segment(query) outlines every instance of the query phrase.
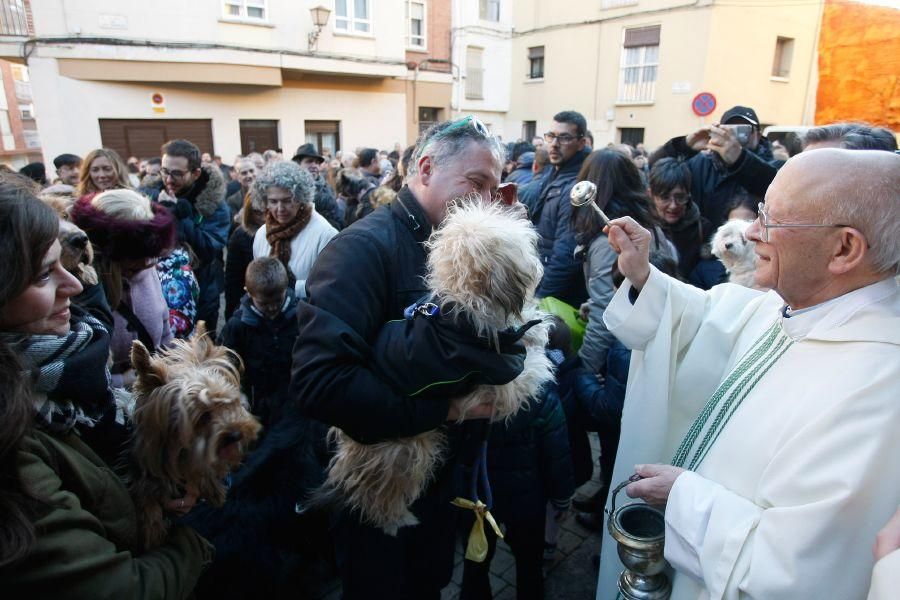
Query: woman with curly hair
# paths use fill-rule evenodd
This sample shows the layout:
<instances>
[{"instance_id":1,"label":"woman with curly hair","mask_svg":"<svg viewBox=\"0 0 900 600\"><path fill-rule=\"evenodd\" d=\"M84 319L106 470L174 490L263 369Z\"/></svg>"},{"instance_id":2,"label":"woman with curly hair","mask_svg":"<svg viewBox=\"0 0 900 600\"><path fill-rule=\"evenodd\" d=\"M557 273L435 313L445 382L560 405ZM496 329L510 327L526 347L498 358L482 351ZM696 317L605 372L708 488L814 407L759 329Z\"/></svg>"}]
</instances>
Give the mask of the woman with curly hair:
<instances>
[{"instance_id":1,"label":"woman with curly hair","mask_svg":"<svg viewBox=\"0 0 900 600\"><path fill-rule=\"evenodd\" d=\"M266 209L265 223L256 233L253 245L253 257L274 256L283 263L288 272L291 287L298 298L305 298L305 281L318 254L337 232L326 219L316 212L313 204L315 185L310 175L296 163L284 161L270 163L257 178L253 185L255 195L264 201Z\"/></svg>"},{"instance_id":2,"label":"woman with curly hair","mask_svg":"<svg viewBox=\"0 0 900 600\"><path fill-rule=\"evenodd\" d=\"M88 194L97 193L118 188L128 189L132 188L128 175L128 170L118 153L111 149L101 148L90 151L82 163L79 182L77 189L77 196L82 197Z\"/></svg>"}]
</instances>

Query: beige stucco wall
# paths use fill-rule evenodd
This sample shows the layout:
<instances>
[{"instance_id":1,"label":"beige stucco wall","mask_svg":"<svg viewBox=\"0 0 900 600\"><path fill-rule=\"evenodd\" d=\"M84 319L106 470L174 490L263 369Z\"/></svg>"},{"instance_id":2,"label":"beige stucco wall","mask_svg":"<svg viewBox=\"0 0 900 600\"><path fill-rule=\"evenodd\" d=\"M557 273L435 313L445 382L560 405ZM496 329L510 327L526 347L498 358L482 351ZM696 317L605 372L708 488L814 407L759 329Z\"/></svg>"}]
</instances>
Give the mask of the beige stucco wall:
<instances>
[{"instance_id":1,"label":"beige stucco wall","mask_svg":"<svg viewBox=\"0 0 900 600\"><path fill-rule=\"evenodd\" d=\"M570 108L583 113L594 136L596 148L619 139L617 129L627 127L644 128L646 145L654 147L718 118L729 107L739 103L753 106L764 123L801 123L811 60L813 54L818 8L812 5L747 9L663 0L642 0L634 6L603 10L599 1L546 4L537 0L520 0L516 3L514 36L512 40L512 92L505 137L512 140L520 136L522 120L536 120L538 134L549 128L553 113ZM620 63L624 29L660 24L660 56L653 104L646 105L617 103ZM788 82L773 82L770 77L776 39L777 35L796 38L791 76ZM527 80L527 48L541 45L545 46L545 75L542 81ZM691 100L701 91L713 92L718 100L718 109L705 120L692 113Z\"/></svg>"},{"instance_id":2,"label":"beige stucco wall","mask_svg":"<svg viewBox=\"0 0 900 600\"><path fill-rule=\"evenodd\" d=\"M170 83L141 83L88 81L59 76L56 59L36 58L32 65L32 79L36 109L46 162L64 151L82 155L100 145L99 118L157 119L186 118L212 119L215 152L228 159L240 153L239 119L278 119L281 146L290 150L304 142L304 120L340 120L342 148L370 145L391 149L396 141L402 143L406 140L406 100L404 82L369 78L328 78L324 76L284 81L284 87L274 87ZM161 114L153 113L150 97L156 91L165 96L166 112Z\"/></svg>"}]
</instances>

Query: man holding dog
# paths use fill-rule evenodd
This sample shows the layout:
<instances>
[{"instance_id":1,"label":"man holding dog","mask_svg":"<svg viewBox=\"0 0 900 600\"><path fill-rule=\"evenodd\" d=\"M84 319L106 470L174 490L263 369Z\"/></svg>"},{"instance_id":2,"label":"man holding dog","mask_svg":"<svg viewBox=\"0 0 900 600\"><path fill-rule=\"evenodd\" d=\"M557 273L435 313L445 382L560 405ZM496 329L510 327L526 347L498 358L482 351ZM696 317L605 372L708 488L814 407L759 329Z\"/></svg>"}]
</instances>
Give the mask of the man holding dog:
<instances>
[{"instance_id":1,"label":"man holding dog","mask_svg":"<svg viewBox=\"0 0 900 600\"><path fill-rule=\"evenodd\" d=\"M500 144L476 118L469 117L436 125L422 136L414 153L407 185L401 189L395 201L340 232L321 252L307 280L308 303L298 305L299 335L294 351L291 391L306 416L340 428L355 440L365 443L408 437L439 428L460 414L455 399L419 400L400 395L376 376L372 369L373 342L386 322L403 318L404 310L427 293L423 280L426 269L425 240L442 221L450 201L472 193L491 200L499 184L503 155ZM360 521L359 515L344 508L335 516L333 533L344 598L438 599L452 572L456 525L461 511L450 503L456 492L452 479L454 426L448 429L448 459L435 470L433 482L411 508L420 525L401 528L395 537ZM469 412L470 418L487 418L491 405Z\"/></svg>"},{"instance_id":2,"label":"man holding dog","mask_svg":"<svg viewBox=\"0 0 900 600\"><path fill-rule=\"evenodd\" d=\"M642 352L633 360L614 481L626 480L635 470L643 479L627 486L627 494L666 508L665 554L675 571L671 599L740 598L790 599L799 598L865 599L872 567L871 539L900 503L900 480L895 476L900 460L900 405L897 401L897 383L900 378L900 290L894 276L900 271L900 155L824 148L793 157L772 181L758 219L747 232L759 257L755 282L769 293L724 284L706 293L666 277L648 265L650 234L627 217L613 221L608 234L627 282L617 293L603 317L609 328L625 345ZM602 560L598 598L613 598L620 567L615 552L605 551Z\"/></svg>"}]
</instances>

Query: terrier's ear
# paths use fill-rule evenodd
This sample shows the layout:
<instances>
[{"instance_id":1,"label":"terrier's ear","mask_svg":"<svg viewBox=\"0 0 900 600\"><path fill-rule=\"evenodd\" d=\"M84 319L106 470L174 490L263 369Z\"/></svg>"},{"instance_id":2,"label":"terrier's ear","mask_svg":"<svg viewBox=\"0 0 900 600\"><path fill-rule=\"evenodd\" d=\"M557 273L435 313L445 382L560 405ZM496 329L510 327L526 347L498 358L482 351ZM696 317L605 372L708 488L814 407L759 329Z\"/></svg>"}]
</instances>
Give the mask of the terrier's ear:
<instances>
[{"instance_id":1,"label":"terrier's ear","mask_svg":"<svg viewBox=\"0 0 900 600\"><path fill-rule=\"evenodd\" d=\"M149 390L160 386L165 383L165 367L161 364L155 363L146 347L139 340L134 340L132 345L131 358L132 365L136 373L136 386Z\"/></svg>"},{"instance_id":2,"label":"terrier's ear","mask_svg":"<svg viewBox=\"0 0 900 600\"><path fill-rule=\"evenodd\" d=\"M208 333L207 328L205 321L201 320L196 323L193 335L199 338L204 336Z\"/></svg>"},{"instance_id":3,"label":"terrier's ear","mask_svg":"<svg viewBox=\"0 0 900 600\"><path fill-rule=\"evenodd\" d=\"M202 362L208 358L215 345L207 331L205 321L198 321L190 340L191 344L194 349L194 355L198 362Z\"/></svg>"}]
</instances>

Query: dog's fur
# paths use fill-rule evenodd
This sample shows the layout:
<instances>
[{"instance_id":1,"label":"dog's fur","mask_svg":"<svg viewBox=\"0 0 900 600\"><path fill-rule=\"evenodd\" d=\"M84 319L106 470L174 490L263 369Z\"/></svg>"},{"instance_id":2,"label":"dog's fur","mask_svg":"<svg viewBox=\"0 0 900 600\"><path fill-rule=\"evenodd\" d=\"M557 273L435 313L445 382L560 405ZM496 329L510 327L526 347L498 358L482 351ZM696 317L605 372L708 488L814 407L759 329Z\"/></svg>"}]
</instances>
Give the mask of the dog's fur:
<instances>
[{"instance_id":1,"label":"dog's fur","mask_svg":"<svg viewBox=\"0 0 900 600\"><path fill-rule=\"evenodd\" d=\"M533 295L544 271L536 250L537 234L520 210L497 203L486 204L474 198L464 198L452 204L444 222L428 241L427 283L434 301L448 318L469 320L480 335L496 341L498 332L538 318L543 321L527 331L522 340L526 347L524 370L515 380L503 386L480 385L462 402L460 422L470 408L488 402L494 403L494 421L508 418L537 397L542 387L553 378L553 368L544 351L549 336L549 324L537 308ZM416 525L418 521L408 507L425 491L442 453L444 437L440 431L431 431L412 437L367 445L356 442L339 429L331 428L329 435L337 451L330 462L328 476L320 497L329 500L338 499L360 514L362 520L395 536L399 527Z\"/></svg>"},{"instance_id":2,"label":"dog's fur","mask_svg":"<svg viewBox=\"0 0 900 600\"><path fill-rule=\"evenodd\" d=\"M756 243L746 238L746 231L753 222L736 219L725 222L716 232L711 243L711 251L724 265L729 276L729 282L751 288L755 287L754 280L756 268L757 257L754 251Z\"/></svg>"},{"instance_id":3,"label":"dog's fur","mask_svg":"<svg viewBox=\"0 0 900 600\"><path fill-rule=\"evenodd\" d=\"M58 237L62 249L60 261L65 269L76 277L84 285L95 285L98 281L98 277L93 265L93 250L86 233L71 221L69 211L74 201L74 197L63 194L54 194L45 192L39 195L39 199L53 209L59 217L59 232Z\"/></svg>"},{"instance_id":4,"label":"dog's fur","mask_svg":"<svg viewBox=\"0 0 900 600\"><path fill-rule=\"evenodd\" d=\"M166 537L167 525L162 508L167 501L183 496L187 486L194 486L200 495L214 506L219 506L224 502L226 490L222 480L236 464L223 457L219 451L229 444L238 444L238 457L256 438L261 426L248 411L240 391L240 359L230 350L215 345L206 334L205 327L200 323L189 341L176 340L171 347L152 357L140 341L133 341L132 362L137 375L133 390L135 405L133 417L134 433L131 464L134 472L129 486L136 505L145 548L157 547Z\"/></svg>"}]
</instances>

